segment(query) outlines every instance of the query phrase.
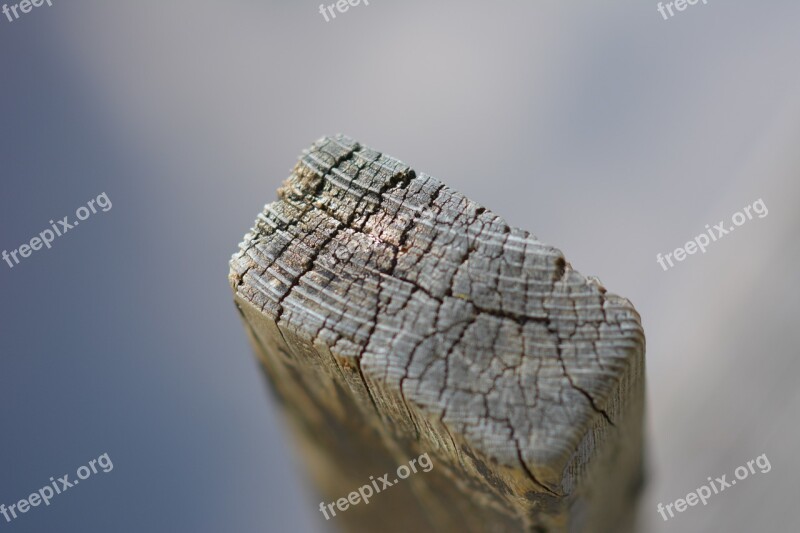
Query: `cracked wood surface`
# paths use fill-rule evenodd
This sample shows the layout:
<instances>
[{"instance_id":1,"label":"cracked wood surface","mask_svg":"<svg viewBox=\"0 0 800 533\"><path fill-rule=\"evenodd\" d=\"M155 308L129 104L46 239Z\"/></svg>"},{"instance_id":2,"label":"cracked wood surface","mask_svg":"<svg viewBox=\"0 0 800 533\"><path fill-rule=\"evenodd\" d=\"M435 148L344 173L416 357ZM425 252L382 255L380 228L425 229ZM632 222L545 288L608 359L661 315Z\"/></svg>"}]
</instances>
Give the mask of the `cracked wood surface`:
<instances>
[{"instance_id":1,"label":"cracked wood surface","mask_svg":"<svg viewBox=\"0 0 800 533\"><path fill-rule=\"evenodd\" d=\"M279 193L279 200L267 205L231 260L230 282L254 346L297 434L302 456L326 501L333 501L423 452L435 461L431 473L413 475L367 505L354 506L331 520L352 531L388 530L531 531L620 531L630 522L641 471L641 444L644 379L644 337L638 315L628 300L608 293L598 281L575 272L561 253L433 178L343 136L321 139L305 152Z\"/></svg>"}]
</instances>

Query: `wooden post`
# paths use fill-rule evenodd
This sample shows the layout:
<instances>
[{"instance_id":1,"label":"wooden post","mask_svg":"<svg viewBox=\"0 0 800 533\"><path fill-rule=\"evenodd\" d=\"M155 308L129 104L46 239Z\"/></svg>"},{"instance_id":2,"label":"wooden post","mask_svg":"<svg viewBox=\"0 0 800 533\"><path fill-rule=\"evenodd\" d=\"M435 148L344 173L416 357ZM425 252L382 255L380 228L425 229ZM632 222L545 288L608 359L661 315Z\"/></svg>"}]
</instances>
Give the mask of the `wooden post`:
<instances>
[{"instance_id":1,"label":"wooden post","mask_svg":"<svg viewBox=\"0 0 800 533\"><path fill-rule=\"evenodd\" d=\"M397 467L427 452L434 465L428 473L420 471L342 512L333 505L329 523L346 531L585 532L623 532L634 514L636 492L641 482L644 379L644 337L638 314L628 300L608 293L598 281L575 272L559 250L540 241L433 178L343 136L321 139L305 152L279 193L279 200L266 206L230 263L230 283L255 350L295 432L300 454L324 502L334 502L387 473L395 480Z\"/></svg>"}]
</instances>

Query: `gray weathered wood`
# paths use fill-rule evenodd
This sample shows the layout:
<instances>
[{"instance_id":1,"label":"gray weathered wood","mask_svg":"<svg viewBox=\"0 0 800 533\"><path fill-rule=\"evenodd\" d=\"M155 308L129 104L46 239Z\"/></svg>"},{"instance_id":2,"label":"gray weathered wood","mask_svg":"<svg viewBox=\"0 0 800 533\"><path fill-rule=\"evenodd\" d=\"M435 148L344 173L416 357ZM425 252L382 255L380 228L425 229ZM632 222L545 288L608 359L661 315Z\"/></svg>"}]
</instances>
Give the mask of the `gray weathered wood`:
<instances>
[{"instance_id":1,"label":"gray weathered wood","mask_svg":"<svg viewBox=\"0 0 800 533\"><path fill-rule=\"evenodd\" d=\"M296 432L303 459L326 502L337 499L426 451L435 462L432 472L412 476L364 505L354 506L332 519L332 523L355 531L620 531L630 519L641 474L644 376L644 338L638 315L628 300L607 293L598 281L575 272L561 253L431 177L343 136L321 139L305 152L273 204L267 205L231 260L230 283L254 346Z\"/></svg>"}]
</instances>

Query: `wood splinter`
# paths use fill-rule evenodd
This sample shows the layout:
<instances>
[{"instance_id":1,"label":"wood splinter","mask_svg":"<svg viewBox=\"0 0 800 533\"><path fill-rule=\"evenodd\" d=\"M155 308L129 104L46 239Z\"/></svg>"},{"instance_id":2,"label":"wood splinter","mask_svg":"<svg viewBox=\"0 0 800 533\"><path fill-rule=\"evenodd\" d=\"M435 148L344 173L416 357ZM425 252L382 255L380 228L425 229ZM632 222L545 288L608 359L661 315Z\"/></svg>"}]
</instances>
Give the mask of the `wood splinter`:
<instances>
[{"instance_id":1,"label":"wood splinter","mask_svg":"<svg viewBox=\"0 0 800 533\"><path fill-rule=\"evenodd\" d=\"M638 314L628 300L606 292L600 282L574 271L561 253L431 177L343 136L322 138L306 151L279 192L279 200L266 206L232 258L229 279L254 348L295 433L300 456L325 502L334 502L425 452L432 458L433 469L412 475L326 522L347 531L415 532L619 532L631 526L642 475L642 434L644 394L644 337Z\"/></svg>"}]
</instances>

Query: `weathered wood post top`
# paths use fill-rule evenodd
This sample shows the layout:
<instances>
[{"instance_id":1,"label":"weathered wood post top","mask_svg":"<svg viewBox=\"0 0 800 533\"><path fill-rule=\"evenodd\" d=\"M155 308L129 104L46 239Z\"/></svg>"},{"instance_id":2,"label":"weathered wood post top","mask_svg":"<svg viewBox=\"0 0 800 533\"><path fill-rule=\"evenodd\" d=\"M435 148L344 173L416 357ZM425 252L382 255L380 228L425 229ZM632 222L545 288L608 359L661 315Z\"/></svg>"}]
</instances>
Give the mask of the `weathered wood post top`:
<instances>
[{"instance_id":1,"label":"weathered wood post top","mask_svg":"<svg viewBox=\"0 0 800 533\"><path fill-rule=\"evenodd\" d=\"M434 465L430 472L415 474L361 504L328 518L326 524L352 531L448 531L617 532L629 527L641 478L644 381L644 337L638 314L628 300L611 294L596 280L574 271L560 250L506 223L503 219L439 181L344 136L322 138L305 151L274 202L265 207L230 262L230 282L253 345L294 430L300 456L325 502L336 501L364 484L419 455L428 453Z\"/></svg>"}]
</instances>

